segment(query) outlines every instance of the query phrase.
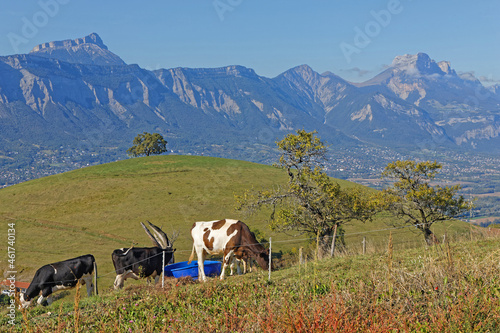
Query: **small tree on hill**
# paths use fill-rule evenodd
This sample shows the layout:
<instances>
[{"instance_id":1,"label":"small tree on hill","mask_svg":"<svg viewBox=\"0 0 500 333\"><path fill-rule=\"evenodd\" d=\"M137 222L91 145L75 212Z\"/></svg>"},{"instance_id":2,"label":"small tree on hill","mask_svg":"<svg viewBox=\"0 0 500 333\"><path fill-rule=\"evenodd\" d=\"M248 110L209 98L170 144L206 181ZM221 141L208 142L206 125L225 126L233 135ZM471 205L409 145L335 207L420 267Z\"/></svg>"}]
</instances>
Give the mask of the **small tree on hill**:
<instances>
[{"instance_id":1,"label":"small tree on hill","mask_svg":"<svg viewBox=\"0 0 500 333\"><path fill-rule=\"evenodd\" d=\"M330 244L329 240L333 233L333 241L335 241L338 229L342 224L356 219L365 221L370 218L375 211L371 201L358 189L345 189L327 176L323 169L322 164L326 159L326 146L314 133L299 129L296 134L290 134L277 143L281 155L277 166L285 170L289 177L288 183L277 189L254 192L248 191L240 196L236 196L237 209L245 209L251 211L267 206L272 207L270 226L272 230L287 232L292 231L309 234L316 237L318 248L324 253L329 249L333 256L335 242Z\"/></svg>"},{"instance_id":2,"label":"small tree on hill","mask_svg":"<svg viewBox=\"0 0 500 333\"><path fill-rule=\"evenodd\" d=\"M152 154L161 154L167 151L166 146L167 142L160 134L156 133L151 134L147 132L143 132L143 133L136 136L133 141L133 146L128 149L127 152L130 156L134 156L135 157L143 155L149 156Z\"/></svg>"},{"instance_id":3,"label":"small tree on hill","mask_svg":"<svg viewBox=\"0 0 500 333\"><path fill-rule=\"evenodd\" d=\"M435 222L449 220L468 210L470 206L461 195L457 196L457 192L462 188L459 184L451 187L432 186L428 183L434 178L442 166L436 162L427 161L418 163L411 160L390 162L383 172L382 176L394 179L395 182L391 188L384 190L387 208L399 217L405 218L405 223L413 225L423 232L427 244L431 245L438 242L436 237L430 228Z\"/></svg>"}]
</instances>

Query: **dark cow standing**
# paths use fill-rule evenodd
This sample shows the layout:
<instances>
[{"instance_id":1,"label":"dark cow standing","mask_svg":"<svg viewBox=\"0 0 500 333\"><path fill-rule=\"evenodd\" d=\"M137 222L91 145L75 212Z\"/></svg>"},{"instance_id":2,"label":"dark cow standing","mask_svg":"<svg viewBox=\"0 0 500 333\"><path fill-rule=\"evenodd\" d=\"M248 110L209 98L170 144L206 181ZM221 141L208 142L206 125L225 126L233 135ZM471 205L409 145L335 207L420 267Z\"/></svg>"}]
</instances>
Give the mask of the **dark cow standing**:
<instances>
[{"instance_id":1,"label":"dark cow standing","mask_svg":"<svg viewBox=\"0 0 500 333\"><path fill-rule=\"evenodd\" d=\"M204 273L204 260L206 255L223 254L223 265L220 279L223 281L226 267L230 264L233 255L238 258L242 258L248 255L255 258L260 267L266 270L269 269L269 250L260 245L257 241L246 224L237 220L226 219L206 222L195 222L192 227L191 232L193 240L193 250L188 262L193 260L196 252L198 260L198 269L199 277L202 281L206 281L206 277Z\"/></svg>"},{"instance_id":2,"label":"dark cow standing","mask_svg":"<svg viewBox=\"0 0 500 333\"><path fill-rule=\"evenodd\" d=\"M94 256L86 255L42 266L37 270L33 279L26 291L20 295L20 307L25 308L29 306L34 298L41 294L36 302L41 305L45 298L49 297L53 293L59 290L70 289L75 287L78 281L87 286L87 293L90 297L94 288L93 277L95 281L97 275ZM47 300L50 302L50 298Z\"/></svg>"},{"instance_id":3,"label":"dark cow standing","mask_svg":"<svg viewBox=\"0 0 500 333\"><path fill-rule=\"evenodd\" d=\"M165 264L173 261L174 250L166 234L158 227L147 221L153 231L154 235L150 232L146 226L141 222L141 224L149 237L150 237L156 247L129 248L115 249L112 254L112 259L115 269L117 275L114 284L114 289L123 288L124 282L128 277L137 280L141 278L151 277L155 279L156 284L163 270L163 255Z\"/></svg>"}]
</instances>

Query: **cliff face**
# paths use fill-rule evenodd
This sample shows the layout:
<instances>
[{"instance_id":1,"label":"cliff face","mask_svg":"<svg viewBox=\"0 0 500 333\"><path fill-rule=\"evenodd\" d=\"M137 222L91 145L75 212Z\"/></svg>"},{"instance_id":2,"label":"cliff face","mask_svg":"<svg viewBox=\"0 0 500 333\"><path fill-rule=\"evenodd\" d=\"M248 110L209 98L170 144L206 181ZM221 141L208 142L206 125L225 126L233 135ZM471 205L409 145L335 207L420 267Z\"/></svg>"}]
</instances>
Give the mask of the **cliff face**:
<instances>
[{"instance_id":1,"label":"cliff face","mask_svg":"<svg viewBox=\"0 0 500 333\"><path fill-rule=\"evenodd\" d=\"M269 151L274 148L274 140L295 129L316 130L325 141L341 146L352 145L377 145L394 148L416 149L423 144L439 149L475 149L492 152L499 150L500 98L495 87L483 94L484 87L476 80L458 75L447 62L436 62L424 54L406 55L395 58L390 68L365 83L354 85L331 73L319 74L307 65L297 66L272 79L259 76L251 69L239 66L204 69L177 68L148 71L136 65L127 65L107 48L96 33L83 38L40 44L28 54L0 57L0 137L6 150L16 141L36 145L74 145L112 147L128 145L136 134L145 131L154 131L165 135L172 149L217 155L223 150L227 156L249 159L245 149L257 143Z\"/></svg>"},{"instance_id":2,"label":"cliff face","mask_svg":"<svg viewBox=\"0 0 500 333\"><path fill-rule=\"evenodd\" d=\"M428 113L435 125L440 126L453 140L455 144L464 147L479 147L483 145L491 147L491 143L499 141L500 96L494 87L486 88L471 73L457 73L448 61L435 62L426 54L420 53L415 55L406 55L396 57L389 68L372 79L358 86L376 89L387 89L401 99L423 109Z\"/></svg>"}]
</instances>

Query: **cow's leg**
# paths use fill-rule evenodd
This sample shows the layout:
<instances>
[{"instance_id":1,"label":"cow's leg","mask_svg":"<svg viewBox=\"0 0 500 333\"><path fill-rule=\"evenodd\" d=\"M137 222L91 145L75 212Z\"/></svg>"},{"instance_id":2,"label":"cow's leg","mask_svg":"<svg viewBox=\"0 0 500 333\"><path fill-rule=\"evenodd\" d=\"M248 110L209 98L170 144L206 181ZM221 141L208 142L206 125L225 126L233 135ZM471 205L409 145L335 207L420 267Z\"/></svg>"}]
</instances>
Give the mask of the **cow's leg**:
<instances>
[{"instance_id":1,"label":"cow's leg","mask_svg":"<svg viewBox=\"0 0 500 333\"><path fill-rule=\"evenodd\" d=\"M42 288L42 293L40 297L38 298L37 303L38 305L42 305L43 301L52 294L52 289L51 287L47 287L43 289Z\"/></svg>"},{"instance_id":2,"label":"cow's leg","mask_svg":"<svg viewBox=\"0 0 500 333\"><path fill-rule=\"evenodd\" d=\"M150 282L151 284L151 282L154 277L154 284L156 285L158 283L161 272L160 274L159 272L155 270L152 274L147 277L146 278L149 284Z\"/></svg>"},{"instance_id":3,"label":"cow's leg","mask_svg":"<svg viewBox=\"0 0 500 333\"><path fill-rule=\"evenodd\" d=\"M231 250L226 253L226 251L223 258L223 266L221 271L220 280L222 280L224 279L225 271L230 262L232 258L233 252L235 251Z\"/></svg>"},{"instance_id":4,"label":"cow's leg","mask_svg":"<svg viewBox=\"0 0 500 333\"><path fill-rule=\"evenodd\" d=\"M236 259L234 256L233 258L230 265L230 276L234 275L233 274L234 267L236 264Z\"/></svg>"},{"instance_id":5,"label":"cow's leg","mask_svg":"<svg viewBox=\"0 0 500 333\"><path fill-rule=\"evenodd\" d=\"M241 264L243 261L243 265L245 268L244 264L245 265L244 263L244 259L236 259L237 261L237 274L240 275L242 274L241 269ZM234 255L233 258L235 258Z\"/></svg>"},{"instance_id":6,"label":"cow's leg","mask_svg":"<svg viewBox=\"0 0 500 333\"><path fill-rule=\"evenodd\" d=\"M238 276L239 275L241 275L241 271L240 266L241 260L236 258L234 255L233 255L230 266L230 276L233 276L234 268L235 265L236 267Z\"/></svg>"},{"instance_id":7,"label":"cow's leg","mask_svg":"<svg viewBox=\"0 0 500 333\"><path fill-rule=\"evenodd\" d=\"M243 272L243 274L246 274L247 272L247 260L246 258L242 258Z\"/></svg>"},{"instance_id":8,"label":"cow's leg","mask_svg":"<svg viewBox=\"0 0 500 333\"><path fill-rule=\"evenodd\" d=\"M205 253L203 249L201 248L196 248L198 267L198 279L202 281L202 282L206 282L208 280L207 279L204 272L204 259Z\"/></svg>"},{"instance_id":9,"label":"cow's leg","mask_svg":"<svg viewBox=\"0 0 500 333\"><path fill-rule=\"evenodd\" d=\"M83 282L81 283L86 285L87 293L87 295L90 297L92 295L94 287L92 279L93 280L92 276L85 276L83 277L82 278Z\"/></svg>"},{"instance_id":10,"label":"cow's leg","mask_svg":"<svg viewBox=\"0 0 500 333\"><path fill-rule=\"evenodd\" d=\"M154 283L155 285L159 283L158 282L160 278L160 276L157 271L155 271L151 274L153 275L150 275L150 278L154 278L155 283L154 281Z\"/></svg>"}]
</instances>

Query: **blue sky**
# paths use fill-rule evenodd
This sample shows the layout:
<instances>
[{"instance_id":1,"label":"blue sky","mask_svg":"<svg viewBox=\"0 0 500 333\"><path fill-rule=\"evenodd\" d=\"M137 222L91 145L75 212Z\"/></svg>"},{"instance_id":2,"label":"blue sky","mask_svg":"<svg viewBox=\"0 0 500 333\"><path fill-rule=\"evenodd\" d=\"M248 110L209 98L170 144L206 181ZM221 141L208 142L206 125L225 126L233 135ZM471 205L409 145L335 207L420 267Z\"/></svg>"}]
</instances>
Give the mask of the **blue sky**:
<instances>
[{"instance_id":1,"label":"blue sky","mask_svg":"<svg viewBox=\"0 0 500 333\"><path fill-rule=\"evenodd\" d=\"M260 75L273 77L295 66L307 64L319 73L330 71L350 81L363 81L377 74L398 55L424 52L437 61L448 60L454 69L460 72L472 72L486 84L500 83L500 0L471 1L455 0L430 1L426 0L323 0L309 1L287 0L154 0L142 2L127 0L118 1L86 0L34 0L30 1L4 1L0 13L0 55L27 53L37 44L48 41L79 38L94 32L98 33L110 50L130 64L134 63L149 69L180 67L217 67L236 64L252 68Z\"/></svg>"}]
</instances>

